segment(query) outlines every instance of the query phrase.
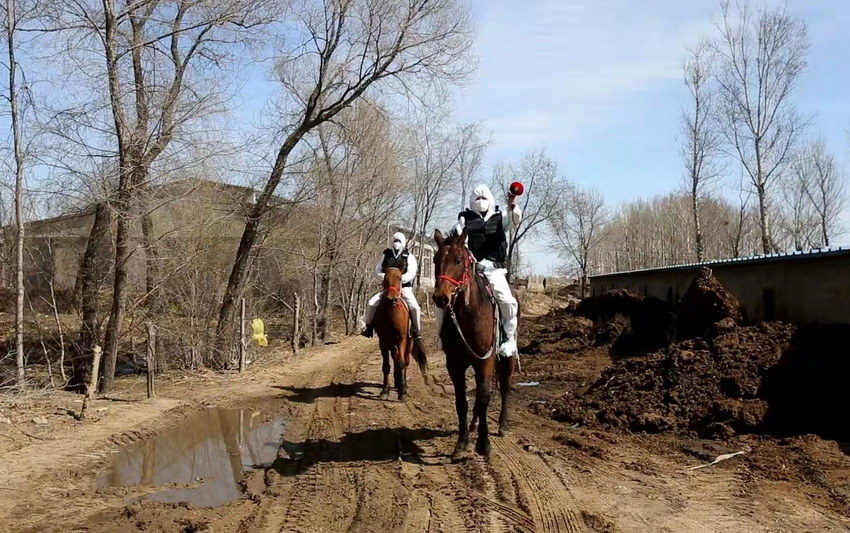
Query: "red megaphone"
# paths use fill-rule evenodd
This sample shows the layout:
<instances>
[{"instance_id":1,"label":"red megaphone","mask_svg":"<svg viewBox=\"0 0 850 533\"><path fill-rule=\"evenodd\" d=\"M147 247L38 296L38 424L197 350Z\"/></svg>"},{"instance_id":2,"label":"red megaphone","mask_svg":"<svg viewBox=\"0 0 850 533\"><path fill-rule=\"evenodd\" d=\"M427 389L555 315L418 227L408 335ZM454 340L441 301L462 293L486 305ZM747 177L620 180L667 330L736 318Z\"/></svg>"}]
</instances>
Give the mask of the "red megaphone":
<instances>
[{"instance_id":1,"label":"red megaphone","mask_svg":"<svg viewBox=\"0 0 850 533\"><path fill-rule=\"evenodd\" d=\"M509 189L509 194L512 196L519 196L523 194L524 190L524 185L520 182L517 181L510 184Z\"/></svg>"}]
</instances>

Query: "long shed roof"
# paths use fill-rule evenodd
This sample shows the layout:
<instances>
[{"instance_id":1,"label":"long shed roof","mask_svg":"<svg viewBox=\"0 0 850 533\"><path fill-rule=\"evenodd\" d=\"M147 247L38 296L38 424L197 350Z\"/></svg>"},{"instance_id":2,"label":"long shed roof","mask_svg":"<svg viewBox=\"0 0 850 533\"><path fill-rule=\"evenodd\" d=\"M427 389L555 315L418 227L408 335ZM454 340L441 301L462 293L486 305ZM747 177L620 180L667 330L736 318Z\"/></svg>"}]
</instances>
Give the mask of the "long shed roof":
<instances>
[{"instance_id":1,"label":"long shed roof","mask_svg":"<svg viewBox=\"0 0 850 533\"><path fill-rule=\"evenodd\" d=\"M688 270L704 266L711 267L744 264L757 264L788 261L807 260L838 256L850 256L850 246L843 247L828 247L799 251L783 252L743 257L721 259L660 267L655 267L595 275L590 276L591 280L622 276L657 271L677 271Z\"/></svg>"}]
</instances>

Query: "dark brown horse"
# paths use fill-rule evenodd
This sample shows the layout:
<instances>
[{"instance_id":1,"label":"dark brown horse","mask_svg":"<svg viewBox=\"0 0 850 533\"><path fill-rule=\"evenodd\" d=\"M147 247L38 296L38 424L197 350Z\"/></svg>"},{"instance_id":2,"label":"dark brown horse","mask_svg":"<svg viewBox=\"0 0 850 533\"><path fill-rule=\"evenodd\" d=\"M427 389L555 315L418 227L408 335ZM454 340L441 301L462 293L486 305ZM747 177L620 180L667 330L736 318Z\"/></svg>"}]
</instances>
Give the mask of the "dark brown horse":
<instances>
[{"instance_id":1,"label":"dark brown horse","mask_svg":"<svg viewBox=\"0 0 850 533\"><path fill-rule=\"evenodd\" d=\"M407 367L410 361L411 353L418 363L425 379L427 375L427 361L425 353L420 344L413 341L410 336L410 311L401 297L402 273L398 268L387 268L382 283L382 297L374 317L375 329L379 338L379 344L382 356L383 386L380 399L388 399L390 390L389 375L391 367L390 358L393 362L394 384L400 401L404 401L407 395Z\"/></svg>"},{"instance_id":2,"label":"dark brown horse","mask_svg":"<svg viewBox=\"0 0 850 533\"><path fill-rule=\"evenodd\" d=\"M466 246L466 231L456 236L445 237L436 229L434 236L438 249L434 257L436 280L433 297L435 304L445 311L442 329L439 333L446 356L446 365L454 387L459 432L458 441L452 456L455 460L464 458L467 452L470 430L474 429L476 418L479 423L475 450L480 454L488 454L490 450L487 411L491 395L491 384L494 374L498 374L501 397L501 408L499 420L499 436L507 432L508 420L508 399L510 391L510 380L514 366L514 357L498 357L497 352L497 327L494 305L487 292L483 278L475 272L475 261ZM466 393L466 372L471 366L474 370L476 386L472 426L467 425L468 404Z\"/></svg>"}]
</instances>

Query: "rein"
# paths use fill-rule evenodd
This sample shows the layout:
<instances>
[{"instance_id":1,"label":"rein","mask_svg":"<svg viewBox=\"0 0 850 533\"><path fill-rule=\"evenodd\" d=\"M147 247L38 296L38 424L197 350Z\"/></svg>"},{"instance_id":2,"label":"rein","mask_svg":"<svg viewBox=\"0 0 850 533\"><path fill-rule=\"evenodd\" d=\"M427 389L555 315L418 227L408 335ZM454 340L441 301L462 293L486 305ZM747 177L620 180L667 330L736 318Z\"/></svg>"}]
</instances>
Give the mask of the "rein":
<instances>
[{"instance_id":1,"label":"rein","mask_svg":"<svg viewBox=\"0 0 850 533\"><path fill-rule=\"evenodd\" d=\"M454 307L458 296L462 291L466 289L472 278L470 274L470 267L473 262L469 253L467 252L465 264L462 279L458 280L446 275L441 275L436 278L441 279L449 282L457 288L452 293L447 309L448 314L454 325L460 338L469 354L479 360L485 360L491 357L495 351L498 340L498 308L495 302L493 315L494 321L494 328L493 343L490 348L483 356L478 354L469 344L463 333L461 326L457 319Z\"/></svg>"}]
</instances>

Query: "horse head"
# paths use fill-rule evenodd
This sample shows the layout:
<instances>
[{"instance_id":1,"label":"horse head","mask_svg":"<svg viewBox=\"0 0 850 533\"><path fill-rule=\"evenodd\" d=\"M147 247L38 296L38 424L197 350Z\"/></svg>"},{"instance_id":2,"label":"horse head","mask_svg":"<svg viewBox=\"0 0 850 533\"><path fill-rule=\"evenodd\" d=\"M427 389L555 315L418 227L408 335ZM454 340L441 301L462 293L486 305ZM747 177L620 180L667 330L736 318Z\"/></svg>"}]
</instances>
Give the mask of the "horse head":
<instances>
[{"instance_id":1,"label":"horse head","mask_svg":"<svg viewBox=\"0 0 850 533\"><path fill-rule=\"evenodd\" d=\"M394 301L400 297L402 284L402 274L400 269L396 268L387 268L382 281L382 289L384 297Z\"/></svg>"},{"instance_id":2,"label":"horse head","mask_svg":"<svg viewBox=\"0 0 850 533\"><path fill-rule=\"evenodd\" d=\"M438 308L445 308L452 300L457 292L468 283L471 277L472 257L465 245L467 236L465 228L459 235L445 237L439 230L435 230L434 239L437 244L438 248L434 256L434 260L436 280L433 295L433 301Z\"/></svg>"}]
</instances>

